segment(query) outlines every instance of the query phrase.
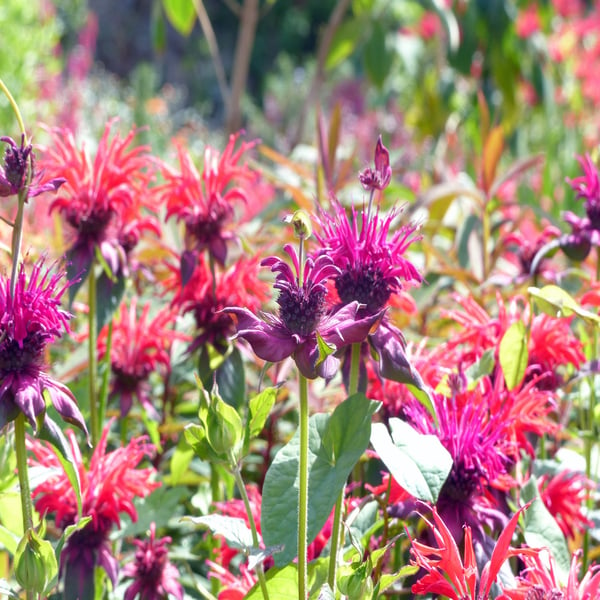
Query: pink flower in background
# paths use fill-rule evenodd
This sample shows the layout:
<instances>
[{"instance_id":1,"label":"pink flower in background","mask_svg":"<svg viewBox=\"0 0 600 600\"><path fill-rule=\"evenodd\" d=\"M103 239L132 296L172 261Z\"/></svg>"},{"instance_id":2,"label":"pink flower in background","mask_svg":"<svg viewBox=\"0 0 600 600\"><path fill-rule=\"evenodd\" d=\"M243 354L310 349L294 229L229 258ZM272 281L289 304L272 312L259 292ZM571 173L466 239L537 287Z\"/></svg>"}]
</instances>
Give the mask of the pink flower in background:
<instances>
[{"instance_id":1,"label":"pink flower in background","mask_svg":"<svg viewBox=\"0 0 600 600\"><path fill-rule=\"evenodd\" d=\"M179 163L179 171L162 162L160 167L165 183L157 188L157 195L166 203L167 219L174 217L185 224L185 252L182 258L182 274L185 284L192 271L198 253L206 249L219 264L224 265L227 254L227 242L235 237L232 228L235 202L248 202L253 193L253 185L258 179L258 173L245 164L239 164L243 155L256 145L257 141L242 143L236 151L235 147L240 134L230 136L228 144L222 154L208 145L205 150L202 172L198 171L190 154L179 143L176 147ZM184 269L186 259L191 262L192 268Z\"/></svg>"},{"instance_id":2,"label":"pink flower in background","mask_svg":"<svg viewBox=\"0 0 600 600\"><path fill-rule=\"evenodd\" d=\"M153 521L150 526L150 537L146 540L133 540L137 548L133 562L129 563L123 568L122 575L127 578L133 578L134 580L124 593L124 600L135 600L136 596L140 600L166 600L171 596L179 600L183 600L183 589L179 581L180 575L176 567L169 561L167 545L173 540L168 536L156 540L156 526Z\"/></svg>"},{"instance_id":3,"label":"pink flower in background","mask_svg":"<svg viewBox=\"0 0 600 600\"><path fill-rule=\"evenodd\" d=\"M519 12L515 25L517 34L520 38L527 38L540 30L541 24L537 6L534 4L531 5Z\"/></svg>"},{"instance_id":4,"label":"pink flower in background","mask_svg":"<svg viewBox=\"0 0 600 600\"><path fill-rule=\"evenodd\" d=\"M190 339L187 335L174 331L175 312L166 308L158 312L151 320L149 303L144 305L138 316L137 299L133 297L129 306L122 304L119 313L113 321L113 327L111 349L111 398L119 398L121 417L125 417L131 410L134 399L137 399L150 417L157 420L159 416L152 399L149 378L151 373L166 373L170 368L170 349L173 341ZM108 330L106 326L100 333L98 340L98 350L100 357L104 358L107 350Z\"/></svg>"},{"instance_id":5,"label":"pink flower in background","mask_svg":"<svg viewBox=\"0 0 600 600\"><path fill-rule=\"evenodd\" d=\"M124 139L117 134L111 137L112 121L106 127L93 161L84 148L80 150L77 146L72 131L65 129L53 129L51 143L40 162L49 174L67 178L60 193L50 206L51 211L58 210L72 230L74 237L68 252L72 272L79 274L87 272L98 248L113 274L118 274L127 269L127 257L131 249L131 240L137 240L135 229L148 227L148 223L131 212L136 207L138 214L143 208L153 208L153 199L147 188L153 176L152 171L153 164L146 146L133 146L136 130L131 130Z\"/></svg>"},{"instance_id":6,"label":"pink flower in background","mask_svg":"<svg viewBox=\"0 0 600 600\"><path fill-rule=\"evenodd\" d=\"M77 441L72 431L67 432L70 444L70 450L79 475L82 501L82 516L91 516L91 521L70 537L63 551L61 568L64 575L64 584L70 598L87 597L94 580L95 566L102 566L115 586L118 578L118 561L112 554L109 536L114 526L120 527L120 513L126 513L133 521L137 521L137 511L133 503L134 497L144 498L161 484L152 480L157 471L152 467L137 469L140 463L154 454L154 448L145 437L132 438L126 446L107 452L109 424L104 430L100 440L94 451L88 468L84 465ZM32 464L49 469L48 476L44 482L34 487L32 493L36 510L43 514L54 515L56 526L63 529L76 523L78 519L77 500L72 486L55 453L49 445L36 439L28 439L28 447L34 457Z\"/></svg>"},{"instance_id":7,"label":"pink flower in background","mask_svg":"<svg viewBox=\"0 0 600 600\"><path fill-rule=\"evenodd\" d=\"M359 174L359 179L364 189L368 191L381 190L385 189L391 181L392 171L390 164L389 150L383 145L381 136L380 135L376 144L374 162L375 166L374 169L370 167L367 168Z\"/></svg>"},{"instance_id":8,"label":"pink flower in background","mask_svg":"<svg viewBox=\"0 0 600 600\"><path fill-rule=\"evenodd\" d=\"M87 432L85 423L74 396L67 386L45 374L47 347L69 329L68 322L73 316L61 307L61 298L71 283L64 281L64 273L60 271L53 274L50 269L44 266L44 260L39 260L33 267L28 278L22 263L18 272L13 297L10 278L0 276L0 429L23 412L35 432L45 417L46 409L45 390L49 395L52 403L62 418Z\"/></svg>"}]
</instances>

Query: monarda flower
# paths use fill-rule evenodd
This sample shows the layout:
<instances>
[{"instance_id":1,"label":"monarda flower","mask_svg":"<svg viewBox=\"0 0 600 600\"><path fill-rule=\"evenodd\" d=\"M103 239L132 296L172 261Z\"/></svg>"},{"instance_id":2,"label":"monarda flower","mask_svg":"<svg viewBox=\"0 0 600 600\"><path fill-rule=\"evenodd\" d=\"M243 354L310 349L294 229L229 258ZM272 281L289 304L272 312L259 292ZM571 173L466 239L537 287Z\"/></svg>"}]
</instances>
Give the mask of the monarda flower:
<instances>
[{"instance_id":1,"label":"monarda flower","mask_svg":"<svg viewBox=\"0 0 600 600\"><path fill-rule=\"evenodd\" d=\"M208 343L221 353L225 353L229 345L229 340L236 332L234 317L222 310L229 306L243 307L256 314L268 299L268 285L258 278L258 258L241 258L224 271L218 270L213 274L204 257L200 256L193 273L188 282L184 285L179 268L174 270L173 277L165 284L167 288L176 290L171 304L182 314L192 313L196 323L197 333L189 349L192 352Z\"/></svg>"},{"instance_id":2,"label":"monarda flower","mask_svg":"<svg viewBox=\"0 0 600 600\"><path fill-rule=\"evenodd\" d=\"M137 399L150 418L158 420L159 415L152 402L149 378L151 373L166 372L170 369L170 356L169 352L172 342L177 339L184 340L189 337L173 330L175 315L172 310L162 310L151 320L149 316L150 308L148 304L144 305L139 316L137 309L137 301L133 297L129 306L122 304L119 313L114 320L110 353L112 377L111 398L119 398L121 417L126 416L132 408L133 400ZM107 352L108 328L105 327L100 333L98 340L98 349L101 360Z\"/></svg>"},{"instance_id":3,"label":"monarda flower","mask_svg":"<svg viewBox=\"0 0 600 600\"><path fill-rule=\"evenodd\" d=\"M527 549L514 549L509 546L521 513L527 505L514 514L496 542L489 560L480 571L477 564L476 555L473 545L470 527L465 527L463 558L451 533L435 509L433 509L433 524L426 519L438 547L429 546L416 540L411 540L411 563L423 569L426 573L410 588L414 594L438 594L453 600L488 600L490 592L504 562L512 556L521 556L527 553Z\"/></svg>"},{"instance_id":4,"label":"monarda flower","mask_svg":"<svg viewBox=\"0 0 600 600\"><path fill-rule=\"evenodd\" d=\"M53 141L40 162L49 174L65 176L66 180L59 195L50 206L50 211L58 210L76 235L68 252L72 271L78 274L87 273L97 248L114 275L121 275L127 268L126 260L132 240L137 242L136 232L131 230L134 222L138 228L144 225L133 216L131 208L151 207L151 196L146 189L152 177L152 163L146 146L132 146L136 133L134 129L123 139L117 134L111 138L112 121L106 127L93 161L84 149L79 150L71 131L64 129L53 129Z\"/></svg>"},{"instance_id":5,"label":"monarda flower","mask_svg":"<svg viewBox=\"0 0 600 600\"><path fill-rule=\"evenodd\" d=\"M64 574L65 600L93 597L94 572L97 565L104 569L115 587L118 577L118 561L112 554L109 535L114 526L120 526L120 513L127 513L133 522L137 520L137 512L133 503L135 497L145 497L161 484L151 480L157 471L151 467L140 469L136 468L144 459L153 455L154 448L145 437L132 438L126 446L107 453L107 440L109 429L108 425L104 430L100 440L94 451L88 469L84 466L77 441L72 431L68 432L73 459L79 474L82 503L82 516L91 516L91 521L69 538L61 554L61 569ZM37 440L29 440L28 445L35 459L32 464L48 469L48 479L33 489L35 508L42 514L54 514L56 526L64 530L78 521L77 499L73 488L56 455L50 446Z\"/></svg>"},{"instance_id":6,"label":"monarda flower","mask_svg":"<svg viewBox=\"0 0 600 600\"><path fill-rule=\"evenodd\" d=\"M376 189L381 190L385 189L389 184L391 180L392 172L390 165L389 152L382 142L381 136L379 136L375 150L374 164L375 168L367 168L359 174L359 179L365 190L372 191Z\"/></svg>"},{"instance_id":7,"label":"monarda flower","mask_svg":"<svg viewBox=\"0 0 600 600\"><path fill-rule=\"evenodd\" d=\"M25 136L23 133L20 146L9 136L0 137L1 141L8 145L5 150L3 163L0 167L0 198L18 194L27 188L26 198L31 198L48 191L57 191L65 180L59 177L41 183L41 173L35 173L33 148L31 144L25 144Z\"/></svg>"},{"instance_id":8,"label":"monarda flower","mask_svg":"<svg viewBox=\"0 0 600 600\"><path fill-rule=\"evenodd\" d=\"M357 301L360 306L359 315L374 315L386 309L392 295L398 295L407 285L420 284L423 278L414 265L404 256L410 245L421 238L415 234L417 227L412 225L402 226L390 235L390 229L399 213L393 210L383 219L378 214L370 215L368 210L363 209L359 215L353 207L350 221L347 217L346 210L334 199L332 203L333 214L322 212L319 218L322 231L316 235L322 248L318 253L328 255L340 271L332 277L340 302L337 308ZM378 328L370 332L368 340L377 355L380 375L387 378L422 386L421 378L408 361L405 352L405 342L402 334L385 316Z\"/></svg>"},{"instance_id":9,"label":"monarda flower","mask_svg":"<svg viewBox=\"0 0 600 600\"><path fill-rule=\"evenodd\" d=\"M150 526L150 535L148 540L133 540L137 548L134 561L124 566L122 574L126 578L133 578L134 580L124 593L124 600L165 600L169 597L173 597L179 600L183 600L183 589L179 581L180 576L176 567L169 561L167 544L171 543L171 538L167 536L156 540L156 526L153 521Z\"/></svg>"},{"instance_id":10,"label":"monarda flower","mask_svg":"<svg viewBox=\"0 0 600 600\"><path fill-rule=\"evenodd\" d=\"M166 203L167 219L174 217L185 224L185 251L181 259L182 278L185 285L193 272L198 253L206 249L219 264L224 265L227 254L227 242L235 236L228 228L231 224L234 213L234 205L236 201L247 202L253 186L259 175L245 164L239 164L243 154L256 145L257 142L242 143L236 151L235 147L239 134L230 136L228 144L222 154L207 145L205 150L202 174L199 173L191 156L181 145L177 145L177 151L180 167L179 171L165 164L161 164L161 171L166 183L156 189L158 196Z\"/></svg>"},{"instance_id":11,"label":"monarda flower","mask_svg":"<svg viewBox=\"0 0 600 600\"><path fill-rule=\"evenodd\" d=\"M69 329L68 322L72 315L60 307L62 296L70 284L63 283L64 273L60 272L52 274L40 259L33 267L30 276L26 275L24 266L20 265L13 297L10 278L0 276L0 430L22 412L36 432L46 413L46 401L44 397L45 391L59 414L67 421L77 426L87 433L85 422L74 397L68 387L45 374L45 354L47 347Z\"/></svg>"},{"instance_id":12,"label":"monarda flower","mask_svg":"<svg viewBox=\"0 0 600 600\"><path fill-rule=\"evenodd\" d=\"M285 248L292 261L294 270L280 258L274 256L263 260L261 264L270 267L277 275L274 287L280 291L277 301L279 308L278 315L266 314L261 319L246 308L228 307L224 311L236 317L237 336L246 340L259 358L272 362L278 362L291 356L304 376L311 379L320 376L328 380L338 372L339 359L334 356L334 352L347 345L364 341L371 328L382 318L382 313L360 316L360 303L352 302L335 311L326 311L327 280L340 272L329 256L321 255L315 259L308 257L305 261L303 283L299 284L300 265L295 249L289 244ZM328 352L323 353L323 342L328 348Z\"/></svg>"}]
</instances>

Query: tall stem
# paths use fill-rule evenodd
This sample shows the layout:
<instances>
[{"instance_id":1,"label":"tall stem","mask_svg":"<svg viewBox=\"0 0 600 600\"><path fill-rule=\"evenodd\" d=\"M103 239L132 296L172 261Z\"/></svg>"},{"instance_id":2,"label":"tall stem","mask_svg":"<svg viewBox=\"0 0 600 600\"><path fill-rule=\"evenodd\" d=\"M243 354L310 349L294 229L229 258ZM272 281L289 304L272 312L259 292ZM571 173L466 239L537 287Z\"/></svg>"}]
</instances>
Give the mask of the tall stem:
<instances>
[{"instance_id":1,"label":"tall stem","mask_svg":"<svg viewBox=\"0 0 600 600\"><path fill-rule=\"evenodd\" d=\"M306 600L307 596L308 575L307 564L307 538L308 488L308 427L309 423L308 414L308 379L300 373L299 378L299 418L300 440L299 473L299 498L298 531L298 587L300 600Z\"/></svg>"},{"instance_id":2,"label":"tall stem","mask_svg":"<svg viewBox=\"0 0 600 600\"><path fill-rule=\"evenodd\" d=\"M341 491L336 501L333 520L331 538L331 546L328 576L328 583L335 597L336 593L336 577L339 549L343 545L342 538L342 525L343 508L345 493L345 485ZM358 387L360 366L360 357L361 343L354 343L351 348L351 361L348 392L349 397L358 391Z\"/></svg>"},{"instance_id":3,"label":"tall stem","mask_svg":"<svg viewBox=\"0 0 600 600\"><path fill-rule=\"evenodd\" d=\"M242 477L240 468L232 453L230 459L230 465L239 491L242 498L249 521L254 548L259 548L259 543L258 532L243 479ZM260 563L256 569L257 574L264 600L269 600L269 596L262 563Z\"/></svg>"},{"instance_id":4,"label":"tall stem","mask_svg":"<svg viewBox=\"0 0 600 600\"><path fill-rule=\"evenodd\" d=\"M89 391L90 413L92 445L96 446L100 436L100 426L97 401L97 372L98 368L97 359L97 302L96 291L95 260L92 260L88 275L88 302L89 306L88 321L88 327L89 331L88 344L89 380Z\"/></svg>"},{"instance_id":5,"label":"tall stem","mask_svg":"<svg viewBox=\"0 0 600 600\"><path fill-rule=\"evenodd\" d=\"M15 445L20 492L22 515L24 534L33 528L33 512L31 498L31 494L29 482L25 436L25 417L23 413L20 413L15 420ZM34 591L27 589L26 594L26 600L34 600Z\"/></svg>"}]
</instances>

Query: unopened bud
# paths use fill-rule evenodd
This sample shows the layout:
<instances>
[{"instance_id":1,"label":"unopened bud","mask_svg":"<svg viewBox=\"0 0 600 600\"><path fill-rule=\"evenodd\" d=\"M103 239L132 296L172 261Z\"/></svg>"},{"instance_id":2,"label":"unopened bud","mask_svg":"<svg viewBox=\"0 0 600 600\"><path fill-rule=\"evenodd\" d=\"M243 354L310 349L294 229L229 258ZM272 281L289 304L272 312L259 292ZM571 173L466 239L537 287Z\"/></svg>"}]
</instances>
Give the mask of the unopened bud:
<instances>
[{"instance_id":1,"label":"unopened bud","mask_svg":"<svg viewBox=\"0 0 600 600\"><path fill-rule=\"evenodd\" d=\"M294 229L294 234L299 238L305 240L309 238L312 234L312 226L310 217L306 211L302 209L298 209L295 213L284 218L284 222L291 223Z\"/></svg>"},{"instance_id":2,"label":"unopened bud","mask_svg":"<svg viewBox=\"0 0 600 600\"><path fill-rule=\"evenodd\" d=\"M28 529L20 541L15 554L15 577L20 586L29 591L33 591L38 594L43 594L50 583L58 573L58 565L53 548L49 541L45 540L33 529Z\"/></svg>"}]
</instances>

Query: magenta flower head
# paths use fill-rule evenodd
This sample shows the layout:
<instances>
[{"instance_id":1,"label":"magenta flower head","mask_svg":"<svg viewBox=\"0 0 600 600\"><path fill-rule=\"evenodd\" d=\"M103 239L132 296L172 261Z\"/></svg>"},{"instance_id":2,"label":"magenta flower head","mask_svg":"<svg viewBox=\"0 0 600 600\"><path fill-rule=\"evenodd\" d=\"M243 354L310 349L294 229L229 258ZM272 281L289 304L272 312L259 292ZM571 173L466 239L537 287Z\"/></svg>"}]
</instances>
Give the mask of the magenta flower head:
<instances>
[{"instance_id":1,"label":"magenta flower head","mask_svg":"<svg viewBox=\"0 0 600 600\"><path fill-rule=\"evenodd\" d=\"M5 150L3 163L0 167L0 197L6 197L18 194L27 187L27 198L34 197L46 191L56 191L65 180L64 178L55 178L44 183L40 182L41 175L36 176L33 169L34 157L31 144L25 145L25 135L22 135L20 147L11 137L0 137L0 141L8 145ZM31 176L28 183L28 163L31 168Z\"/></svg>"},{"instance_id":2,"label":"magenta flower head","mask_svg":"<svg viewBox=\"0 0 600 600\"><path fill-rule=\"evenodd\" d=\"M320 376L328 380L334 376L339 366L339 359L329 352L325 357L320 349L322 341L335 351L347 345L365 340L370 330L383 314L359 316L361 305L357 302L353 302L334 312L326 311L327 279L339 274L339 270L329 256L321 255L315 259L308 257L305 262L303 284L299 285L300 264L295 250L290 244L283 247L293 261L294 269L278 257L270 257L262 261L262 266L269 266L277 275L274 287L279 290L279 316L265 314L263 320L246 308L230 307L224 310L237 318L237 336L247 340L257 356L266 361L277 362L291 356L304 376L313 379Z\"/></svg>"},{"instance_id":3,"label":"magenta flower head","mask_svg":"<svg viewBox=\"0 0 600 600\"><path fill-rule=\"evenodd\" d=\"M379 136L375 150L374 169L368 167L359 174L359 179L365 190L372 191L376 189L381 190L385 189L390 183L392 174L392 170L390 166L389 153L388 149L383 145L381 136Z\"/></svg>"},{"instance_id":4,"label":"magenta flower head","mask_svg":"<svg viewBox=\"0 0 600 600\"><path fill-rule=\"evenodd\" d=\"M20 267L13 297L10 278L0 277L0 430L22 412L36 432L45 417L46 407L44 392L48 394L54 406L63 419L77 426L87 433L85 423L74 396L66 386L47 375L44 371L45 364L44 355L47 346L69 329L68 324L71 315L60 307L61 298L70 283L61 284L64 274L59 272L53 274L45 268L43 259L34 264L30 277L26 276L24 266Z\"/></svg>"},{"instance_id":5,"label":"magenta flower head","mask_svg":"<svg viewBox=\"0 0 600 600\"><path fill-rule=\"evenodd\" d=\"M156 526L153 521L150 526L150 534L149 539L143 541L137 540L133 542L137 548L134 561L126 565L123 569L123 576L134 580L124 593L124 600L165 600L169 597L173 597L179 600L183 600L183 589L178 580L180 576L176 567L169 561L167 544L172 541L170 537L156 538Z\"/></svg>"}]
</instances>

